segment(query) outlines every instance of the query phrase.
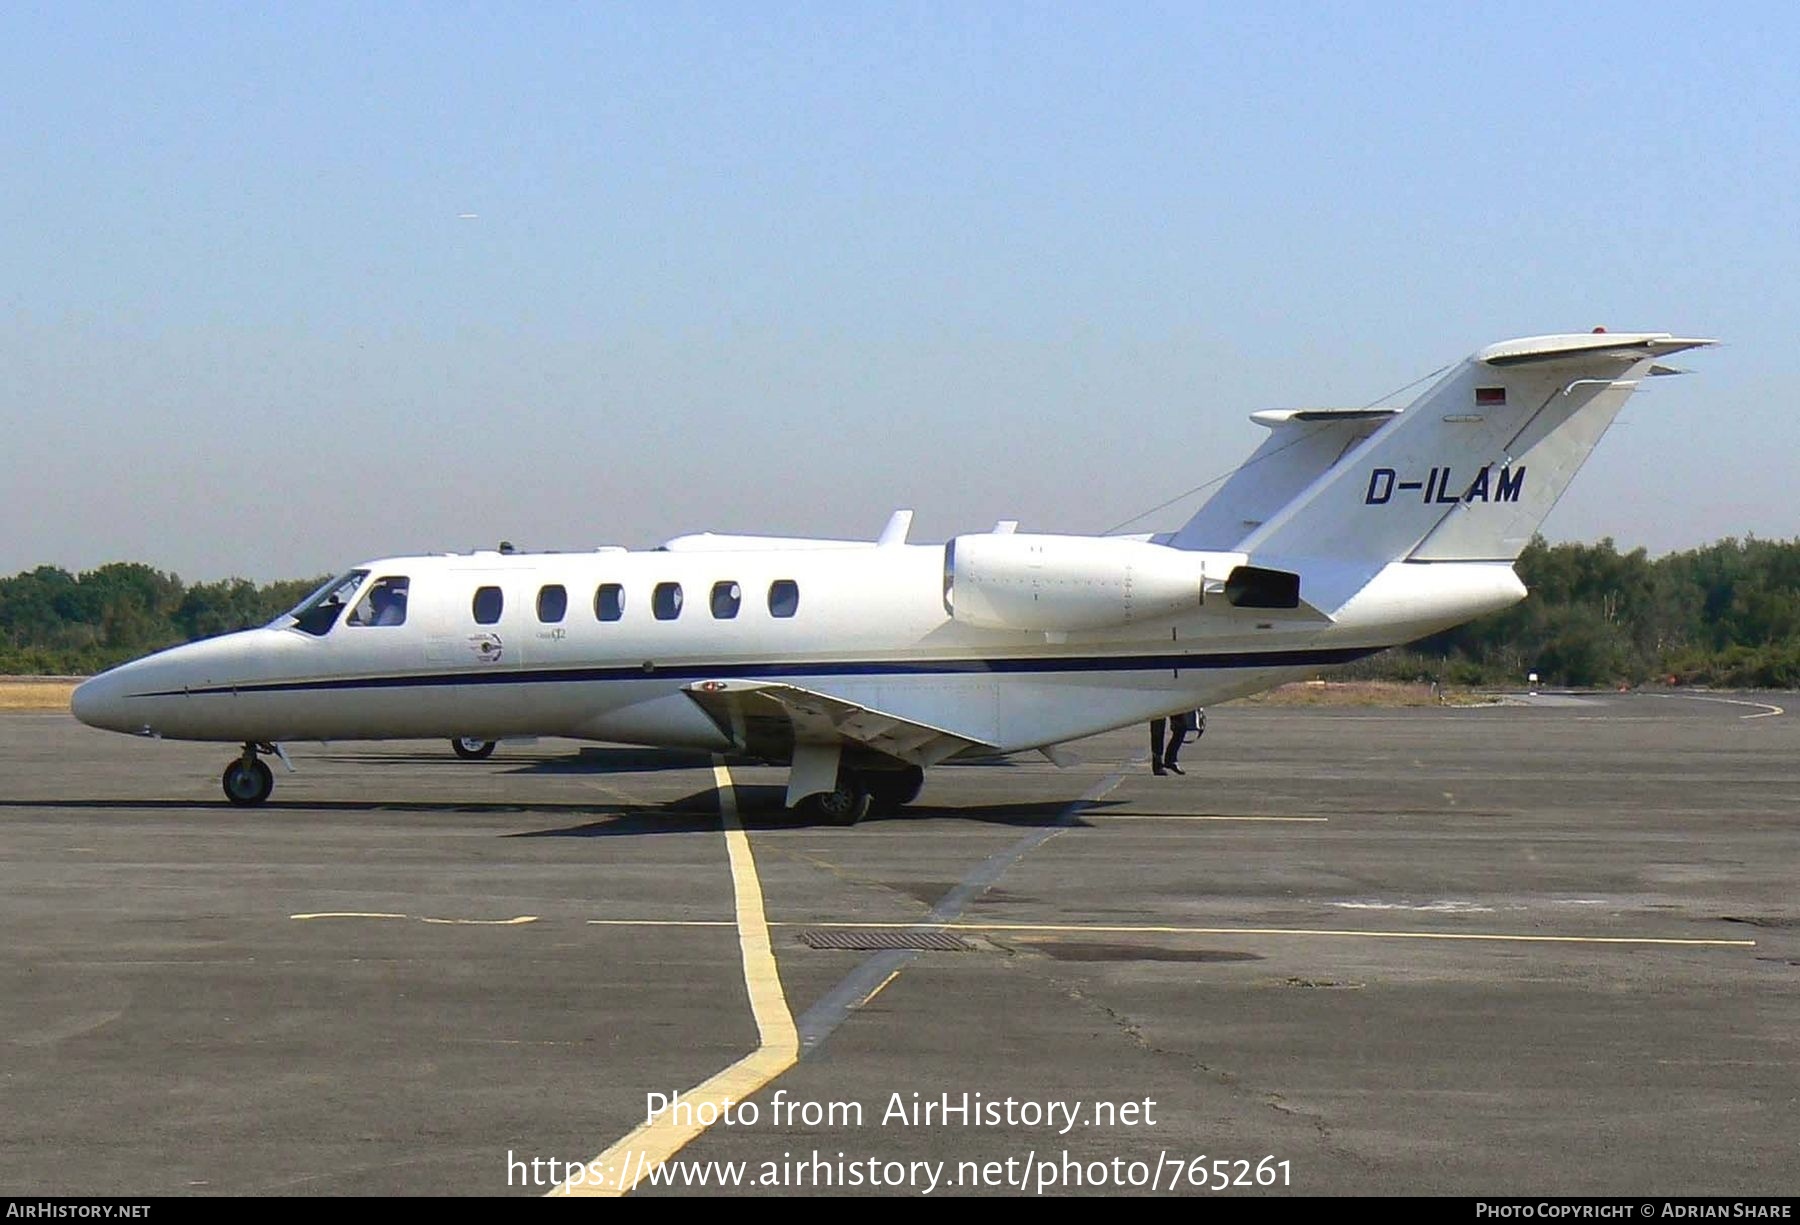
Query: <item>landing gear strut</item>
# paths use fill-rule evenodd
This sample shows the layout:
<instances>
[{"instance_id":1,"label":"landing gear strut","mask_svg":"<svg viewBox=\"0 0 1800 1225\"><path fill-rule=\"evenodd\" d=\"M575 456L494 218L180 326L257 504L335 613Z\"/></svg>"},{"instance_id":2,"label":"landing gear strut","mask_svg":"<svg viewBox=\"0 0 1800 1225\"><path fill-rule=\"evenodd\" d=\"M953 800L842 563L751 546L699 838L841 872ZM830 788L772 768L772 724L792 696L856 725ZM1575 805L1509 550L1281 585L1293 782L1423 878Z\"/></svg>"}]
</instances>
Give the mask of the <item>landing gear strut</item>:
<instances>
[{"instance_id":1,"label":"landing gear strut","mask_svg":"<svg viewBox=\"0 0 1800 1225\"><path fill-rule=\"evenodd\" d=\"M497 742L490 740L483 740L477 737L459 737L450 742L455 755L464 760L481 760L491 756L495 750Z\"/></svg>"},{"instance_id":2,"label":"landing gear strut","mask_svg":"<svg viewBox=\"0 0 1800 1225\"><path fill-rule=\"evenodd\" d=\"M257 806L267 800L273 789L273 776L269 766L258 756L263 747L247 742L241 757L233 760L225 769L222 776L222 787L227 800L235 806Z\"/></svg>"}]
</instances>

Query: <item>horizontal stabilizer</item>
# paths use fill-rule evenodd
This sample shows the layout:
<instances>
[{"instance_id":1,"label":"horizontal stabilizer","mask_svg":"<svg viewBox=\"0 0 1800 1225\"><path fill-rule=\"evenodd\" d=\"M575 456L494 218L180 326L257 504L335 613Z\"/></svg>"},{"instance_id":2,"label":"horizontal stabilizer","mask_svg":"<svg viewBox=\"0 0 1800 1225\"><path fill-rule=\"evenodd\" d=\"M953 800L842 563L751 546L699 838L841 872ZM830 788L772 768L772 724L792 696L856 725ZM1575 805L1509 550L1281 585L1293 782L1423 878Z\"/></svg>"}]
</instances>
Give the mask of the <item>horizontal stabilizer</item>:
<instances>
[{"instance_id":1,"label":"horizontal stabilizer","mask_svg":"<svg viewBox=\"0 0 1800 1225\"><path fill-rule=\"evenodd\" d=\"M1690 349L1717 344L1713 339L1679 338L1666 333L1601 333L1543 336L1519 339L1489 346L1475 355L1477 360L1496 367L1503 367L1577 359L1611 358L1627 364L1646 358L1659 358Z\"/></svg>"},{"instance_id":2,"label":"horizontal stabilizer","mask_svg":"<svg viewBox=\"0 0 1800 1225\"><path fill-rule=\"evenodd\" d=\"M1270 428L1289 422L1375 421L1397 415L1401 410L1393 407L1367 407L1363 408L1315 408L1262 410L1251 414L1251 421Z\"/></svg>"}]
</instances>

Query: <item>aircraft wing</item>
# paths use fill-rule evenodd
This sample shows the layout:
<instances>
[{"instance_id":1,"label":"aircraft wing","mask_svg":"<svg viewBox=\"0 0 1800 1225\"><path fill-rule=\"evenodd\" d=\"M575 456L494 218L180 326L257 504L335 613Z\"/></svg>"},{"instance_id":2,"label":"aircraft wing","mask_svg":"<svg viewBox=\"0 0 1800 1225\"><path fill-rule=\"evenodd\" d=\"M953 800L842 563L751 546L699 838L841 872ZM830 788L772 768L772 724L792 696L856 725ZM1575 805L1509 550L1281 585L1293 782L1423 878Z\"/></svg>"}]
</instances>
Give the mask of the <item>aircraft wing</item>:
<instances>
[{"instance_id":1,"label":"aircraft wing","mask_svg":"<svg viewBox=\"0 0 1800 1225\"><path fill-rule=\"evenodd\" d=\"M998 752L995 745L788 683L747 680L711 680L687 685L684 691L746 752L778 758L785 757L795 743L854 746L917 766L930 766L973 747Z\"/></svg>"}]
</instances>

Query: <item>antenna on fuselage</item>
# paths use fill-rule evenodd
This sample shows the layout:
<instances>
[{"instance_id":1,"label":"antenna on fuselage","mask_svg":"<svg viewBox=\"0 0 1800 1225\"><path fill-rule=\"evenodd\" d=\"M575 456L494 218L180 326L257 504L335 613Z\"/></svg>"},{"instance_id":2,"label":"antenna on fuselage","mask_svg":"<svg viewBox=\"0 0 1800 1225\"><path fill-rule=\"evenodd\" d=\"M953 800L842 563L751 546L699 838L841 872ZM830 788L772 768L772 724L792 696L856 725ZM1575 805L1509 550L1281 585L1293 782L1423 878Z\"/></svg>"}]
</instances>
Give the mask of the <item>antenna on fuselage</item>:
<instances>
[{"instance_id":1,"label":"antenna on fuselage","mask_svg":"<svg viewBox=\"0 0 1800 1225\"><path fill-rule=\"evenodd\" d=\"M897 509L893 513L876 541L877 546L905 545L909 534L914 512L910 509Z\"/></svg>"}]
</instances>

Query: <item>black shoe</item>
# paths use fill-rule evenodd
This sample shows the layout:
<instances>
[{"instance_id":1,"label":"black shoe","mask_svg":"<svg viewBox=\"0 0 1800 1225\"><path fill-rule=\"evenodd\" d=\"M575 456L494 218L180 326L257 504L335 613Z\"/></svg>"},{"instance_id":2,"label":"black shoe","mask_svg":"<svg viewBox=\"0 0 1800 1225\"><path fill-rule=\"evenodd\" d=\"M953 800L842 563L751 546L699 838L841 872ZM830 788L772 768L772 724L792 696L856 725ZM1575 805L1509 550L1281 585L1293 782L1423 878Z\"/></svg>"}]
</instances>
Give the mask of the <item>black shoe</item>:
<instances>
[{"instance_id":1,"label":"black shoe","mask_svg":"<svg viewBox=\"0 0 1800 1225\"><path fill-rule=\"evenodd\" d=\"M1163 768L1178 775L1183 775L1186 773L1174 762L1165 762Z\"/></svg>"},{"instance_id":2,"label":"black shoe","mask_svg":"<svg viewBox=\"0 0 1800 1225\"><path fill-rule=\"evenodd\" d=\"M1167 772L1165 768L1162 764L1152 762L1152 770L1153 774L1159 776L1165 775Z\"/></svg>"}]
</instances>

